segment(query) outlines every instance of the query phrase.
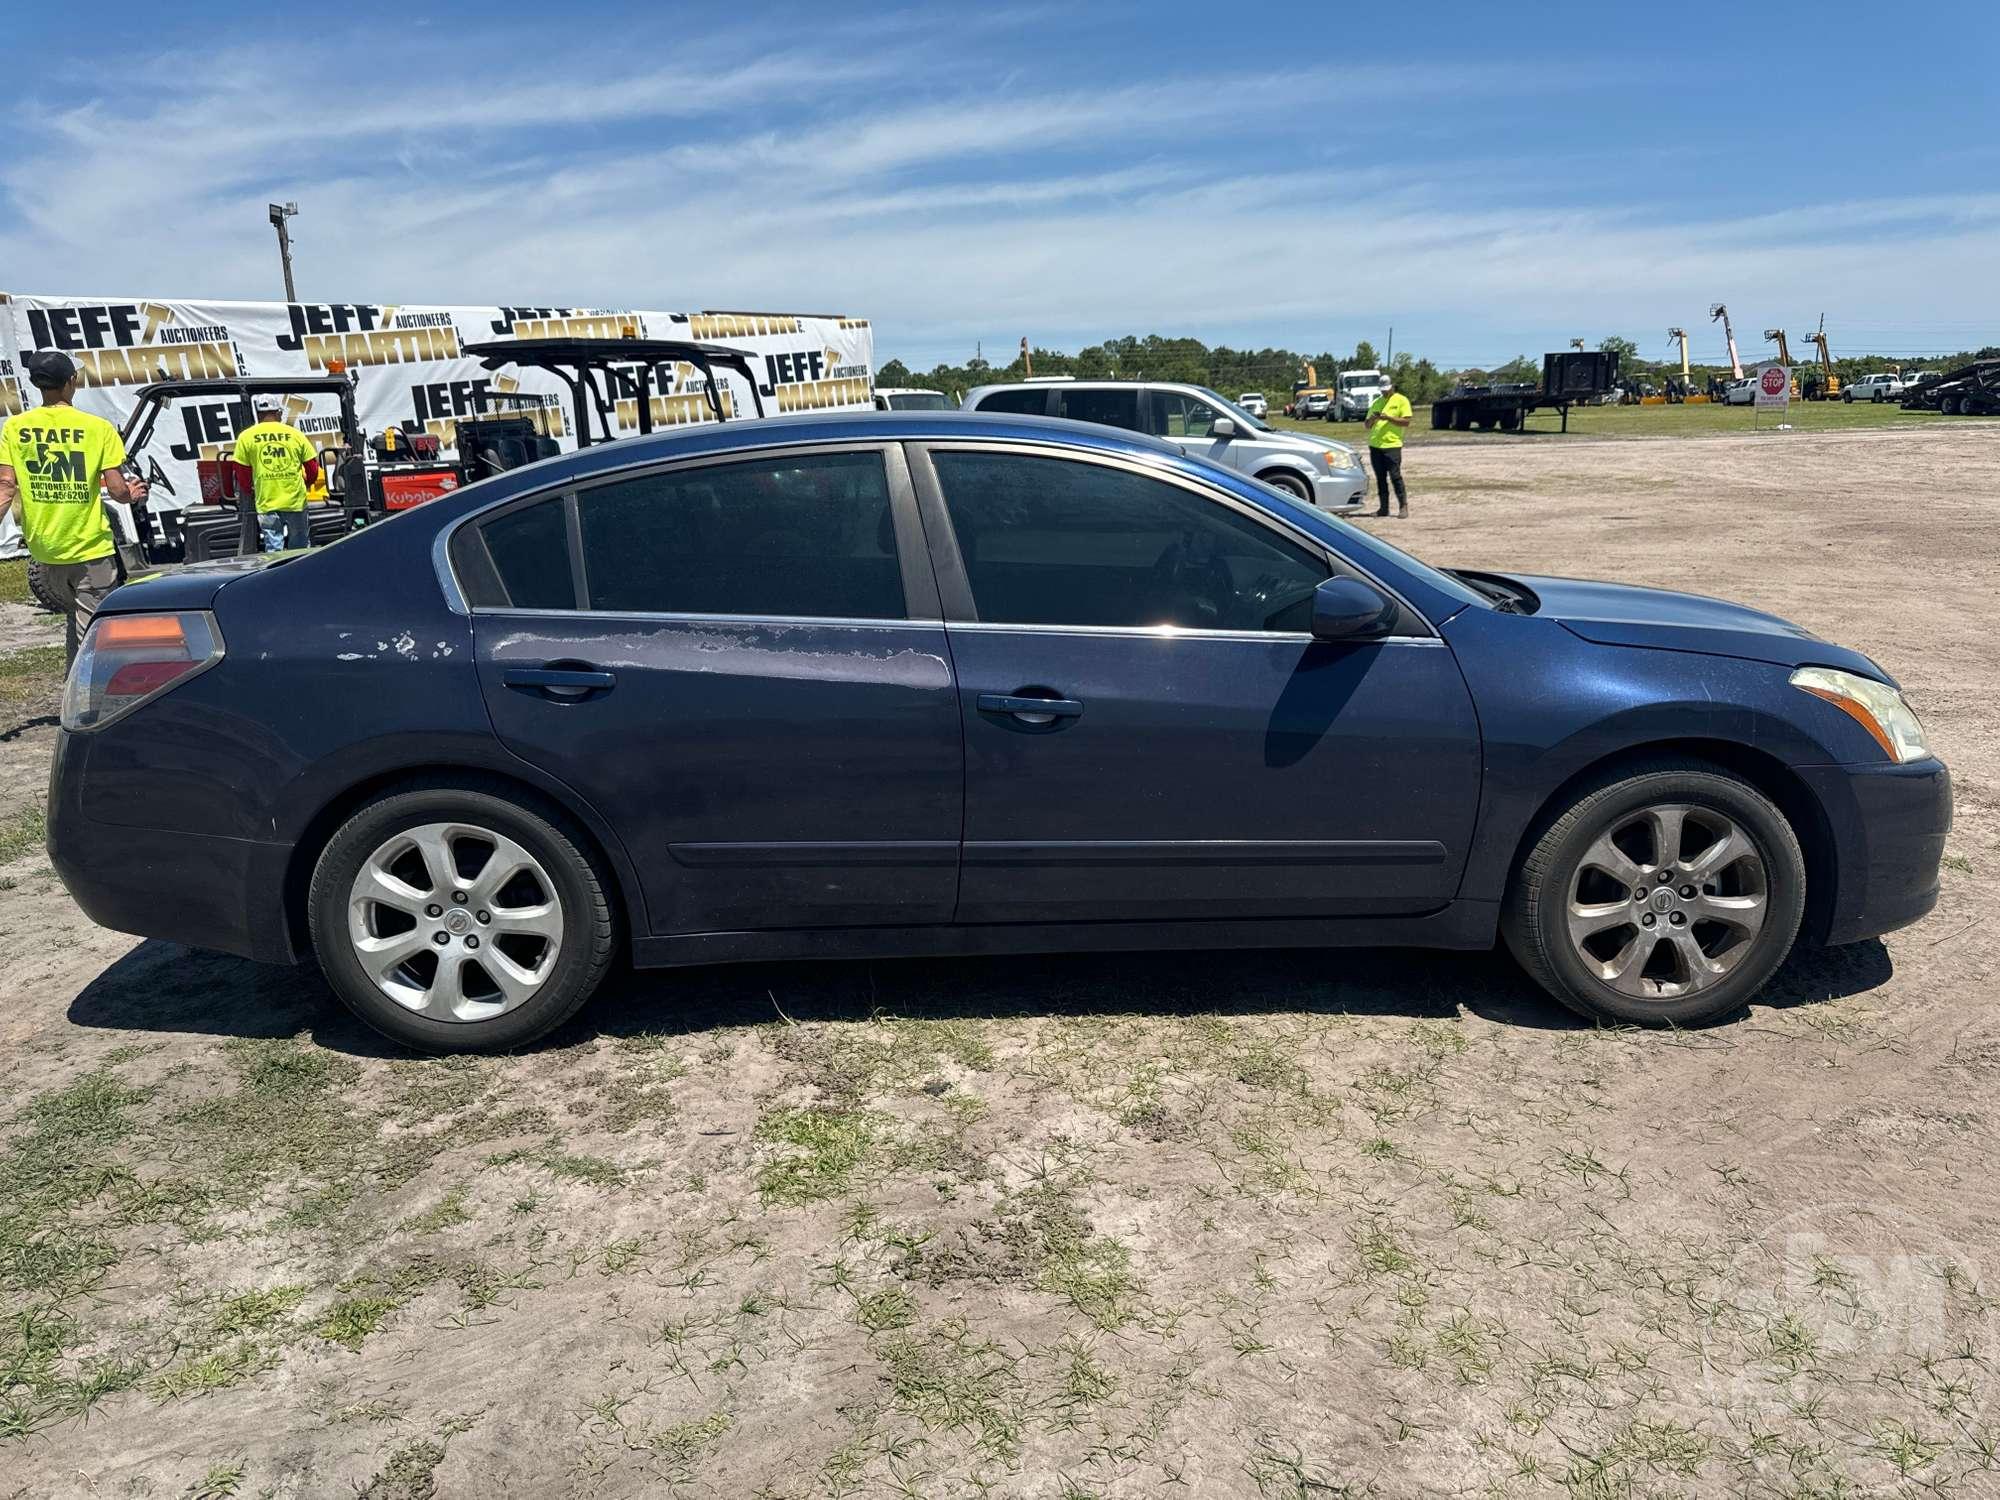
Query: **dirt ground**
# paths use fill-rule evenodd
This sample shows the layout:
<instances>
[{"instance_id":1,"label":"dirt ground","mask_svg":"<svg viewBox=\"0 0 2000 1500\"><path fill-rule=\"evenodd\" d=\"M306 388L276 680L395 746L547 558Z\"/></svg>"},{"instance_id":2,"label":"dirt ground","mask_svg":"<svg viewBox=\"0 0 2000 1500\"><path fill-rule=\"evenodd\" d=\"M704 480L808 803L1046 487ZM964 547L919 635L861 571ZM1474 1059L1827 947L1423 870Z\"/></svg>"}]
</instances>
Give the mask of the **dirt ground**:
<instances>
[{"instance_id":1,"label":"dirt ground","mask_svg":"<svg viewBox=\"0 0 2000 1500\"><path fill-rule=\"evenodd\" d=\"M2000 1486L2000 939L2000 426L1638 442L1444 444L1411 456L1414 519L1371 524L1434 562L1581 574L1716 593L1780 613L1878 656L1907 685L1955 774L1959 807L1937 912L1884 942L1795 957L1747 1016L1685 1035L1588 1028L1544 1000L1501 956L1314 952L751 968L626 979L543 1048L514 1058L423 1060L388 1049L346 1017L315 978L96 931L71 906L36 846L54 692L46 669L0 683L0 1496L1541 1496L1992 1496ZM47 627L8 605L10 641Z\"/></svg>"}]
</instances>

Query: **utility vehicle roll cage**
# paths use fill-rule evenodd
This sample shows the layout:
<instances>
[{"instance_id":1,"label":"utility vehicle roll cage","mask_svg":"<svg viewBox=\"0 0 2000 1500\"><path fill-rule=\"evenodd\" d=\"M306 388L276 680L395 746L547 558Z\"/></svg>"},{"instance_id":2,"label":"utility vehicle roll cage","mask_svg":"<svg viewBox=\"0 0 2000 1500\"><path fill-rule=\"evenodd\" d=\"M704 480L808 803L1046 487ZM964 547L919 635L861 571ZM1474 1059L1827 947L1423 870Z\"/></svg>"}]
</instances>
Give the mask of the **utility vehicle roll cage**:
<instances>
[{"instance_id":1,"label":"utility vehicle roll cage","mask_svg":"<svg viewBox=\"0 0 2000 1500\"><path fill-rule=\"evenodd\" d=\"M684 362L693 365L704 377L704 394L716 421L728 421L714 376L715 365L741 374L750 390L760 418L766 413L750 351L713 343L677 340L611 338L605 339L564 338L492 341L462 346L462 352L492 371L509 364L547 370L568 384L573 400L578 448L616 439L612 423L614 395L600 387L598 375L608 376L614 367L637 366L639 434L644 435L654 431L650 402L655 368L663 363ZM590 414L596 412L602 435L592 436Z\"/></svg>"}]
</instances>

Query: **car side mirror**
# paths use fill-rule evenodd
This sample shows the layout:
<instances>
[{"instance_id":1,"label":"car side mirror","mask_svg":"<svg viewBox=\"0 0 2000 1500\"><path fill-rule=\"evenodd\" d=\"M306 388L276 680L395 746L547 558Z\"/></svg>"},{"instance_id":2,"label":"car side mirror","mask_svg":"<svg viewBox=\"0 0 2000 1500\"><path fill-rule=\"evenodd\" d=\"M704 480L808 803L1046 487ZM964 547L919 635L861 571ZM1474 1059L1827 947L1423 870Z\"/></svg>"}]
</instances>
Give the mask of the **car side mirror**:
<instances>
[{"instance_id":1,"label":"car side mirror","mask_svg":"<svg viewBox=\"0 0 2000 1500\"><path fill-rule=\"evenodd\" d=\"M1379 639L1392 633L1399 619L1400 606L1374 586L1357 579L1336 576L1320 584L1314 592L1311 625L1311 636L1318 641L1361 641Z\"/></svg>"},{"instance_id":2,"label":"car side mirror","mask_svg":"<svg viewBox=\"0 0 2000 1500\"><path fill-rule=\"evenodd\" d=\"M1237 425L1231 417L1221 416L1214 420L1210 429L1210 436L1215 439L1224 440L1236 437L1238 433Z\"/></svg>"}]
</instances>

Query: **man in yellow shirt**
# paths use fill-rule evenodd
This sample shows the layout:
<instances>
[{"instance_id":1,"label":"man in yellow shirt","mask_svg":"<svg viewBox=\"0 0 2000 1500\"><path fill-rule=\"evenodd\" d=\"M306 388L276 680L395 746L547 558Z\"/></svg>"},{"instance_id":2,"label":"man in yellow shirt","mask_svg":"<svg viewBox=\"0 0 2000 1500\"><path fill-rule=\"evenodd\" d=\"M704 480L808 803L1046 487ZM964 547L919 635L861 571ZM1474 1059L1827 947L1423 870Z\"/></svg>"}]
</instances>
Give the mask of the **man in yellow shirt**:
<instances>
[{"instance_id":1,"label":"man in yellow shirt","mask_svg":"<svg viewBox=\"0 0 2000 1500\"><path fill-rule=\"evenodd\" d=\"M1404 432L1411 424L1412 408L1408 399L1396 390L1392 380L1385 380L1382 393L1371 402L1365 417L1371 458L1378 489L1378 517L1388 517L1390 490L1393 483L1400 518L1408 516L1407 495L1401 467Z\"/></svg>"},{"instance_id":2,"label":"man in yellow shirt","mask_svg":"<svg viewBox=\"0 0 2000 1500\"><path fill-rule=\"evenodd\" d=\"M319 483L318 452L305 436L282 420L282 401L274 394L256 398L257 422L238 436L232 459L238 470L238 489L252 489L264 551L310 547L309 523L305 508L308 488Z\"/></svg>"},{"instance_id":3,"label":"man in yellow shirt","mask_svg":"<svg viewBox=\"0 0 2000 1500\"><path fill-rule=\"evenodd\" d=\"M141 480L128 481L119 468L126 456L118 429L106 420L72 406L78 380L74 363L58 351L31 353L25 362L31 383L42 393L42 407L10 416L0 428L0 517L18 504L26 547L63 607L66 619L66 649L70 660L103 599L120 580L115 537L100 494L131 507L144 501L149 487Z\"/></svg>"}]
</instances>

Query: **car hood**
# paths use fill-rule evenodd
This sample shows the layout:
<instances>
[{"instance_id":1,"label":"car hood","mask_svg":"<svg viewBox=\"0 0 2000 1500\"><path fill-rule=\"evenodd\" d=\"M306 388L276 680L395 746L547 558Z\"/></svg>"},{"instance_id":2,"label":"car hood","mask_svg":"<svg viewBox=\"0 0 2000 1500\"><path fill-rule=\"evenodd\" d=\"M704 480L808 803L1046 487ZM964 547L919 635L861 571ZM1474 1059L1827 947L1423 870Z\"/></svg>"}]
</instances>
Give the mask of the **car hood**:
<instances>
[{"instance_id":1,"label":"car hood","mask_svg":"<svg viewBox=\"0 0 2000 1500\"><path fill-rule=\"evenodd\" d=\"M1262 445L1318 457L1335 448L1343 448L1351 446L1331 438L1317 439L1275 428L1251 434L1251 439Z\"/></svg>"},{"instance_id":2,"label":"car hood","mask_svg":"<svg viewBox=\"0 0 2000 1500\"><path fill-rule=\"evenodd\" d=\"M1785 666L1823 665L1856 672L1894 683L1882 669L1861 653L1825 641L1800 626L1776 616L1733 603L1694 594L1588 580L1509 574L1509 578L1532 591L1540 601L1537 615L1553 619L1580 638L1600 644L1686 651L1763 661Z\"/></svg>"}]
</instances>

